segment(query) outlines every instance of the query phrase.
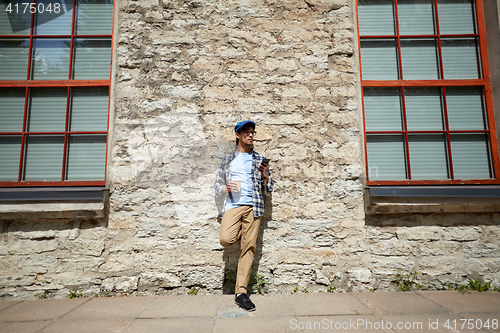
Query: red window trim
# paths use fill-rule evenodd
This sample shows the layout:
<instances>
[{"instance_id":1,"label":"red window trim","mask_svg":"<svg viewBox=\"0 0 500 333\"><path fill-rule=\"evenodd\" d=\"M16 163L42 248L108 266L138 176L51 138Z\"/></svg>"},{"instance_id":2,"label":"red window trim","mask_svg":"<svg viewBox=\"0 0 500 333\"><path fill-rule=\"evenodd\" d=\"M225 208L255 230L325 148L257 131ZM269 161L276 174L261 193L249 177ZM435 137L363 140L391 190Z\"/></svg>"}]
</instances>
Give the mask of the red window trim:
<instances>
[{"instance_id":1,"label":"red window trim","mask_svg":"<svg viewBox=\"0 0 500 333\"><path fill-rule=\"evenodd\" d=\"M449 36L460 37L474 37L479 39L479 48L481 55L478 59L482 73L482 79L464 80L445 80L441 79L433 80L362 80L361 50L361 37L359 31L359 21L358 0L356 0L356 17L358 24L357 30L361 84L362 111L363 117L363 130L365 157L365 166L368 186L385 185L447 185L470 184L500 184L500 160L497 141L495 121L487 51L483 4L482 0L472 0L475 7L477 33L473 34L451 35L439 35L439 25L437 25L437 34L431 35L400 36L397 5L397 1L393 0L395 5L396 35L392 36L363 36L363 39L383 39L392 38L397 39L398 49L401 50L401 39L416 37L436 37L438 41L438 46L441 50L441 38ZM393 133L400 133L405 134L406 151L408 151L408 133L419 132L424 133L428 131L408 131L406 127L406 120L404 94L404 88L413 86L428 86L437 87L456 86L477 86L484 89L485 99L485 107L488 124L487 130L473 132L479 132L489 133L491 158L493 177L489 179L470 179L462 180L458 179L436 180L369 180L369 175L367 151L367 134L365 122L364 96L363 87L400 87L402 92L403 114L405 127L403 131L389 131ZM449 134L455 132L449 130L446 114L446 130L436 132L447 134L448 150L451 149ZM401 78L402 69L401 53L399 52L398 70ZM411 172L408 153L406 154L408 174L411 178ZM443 65L441 53L439 51L440 63L440 72L443 73ZM452 164L450 164L450 172L453 176ZM437 9L437 0L434 0L434 5ZM436 22L440 18L436 12ZM445 105L443 112L447 113ZM451 156L450 150L447 155ZM473 131L459 131L463 132L471 132Z\"/></svg>"},{"instance_id":2,"label":"red window trim","mask_svg":"<svg viewBox=\"0 0 500 333\"><path fill-rule=\"evenodd\" d=\"M22 132L7 133L3 131L0 135L6 135L13 134L22 135L19 171L18 181L0 181L0 187L37 187L54 186L58 187L63 186L105 186L106 182L108 154L110 111L111 82L113 63L113 51L115 12L115 8L116 0L113 1L112 22L112 30L111 35L75 35L75 22L77 7L76 0L73 0L72 26L70 35L34 35L34 31L35 13L32 14L31 21L30 35L0 35L0 38L29 38L29 51L27 76L27 80L5 81L0 81L0 88L26 88L23 124ZM66 165L67 139L69 134L106 134L107 139L106 146L104 180L88 181L22 181L22 174L25 143L25 139L26 135L35 133L26 131L27 110L29 101L29 88L35 87L58 88L67 88L66 124L64 132L53 132L52 134L64 135L64 142L62 178L64 178ZM82 132L68 131L68 117L70 98L71 98L70 91L74 87L106 87L109 89L108 98L108 113L107 118L106 131ZM75 38L88 38L90 37L94 38L103 37L111 38L110 71L110 76L109 80L75 80L71 79L73 68L74 42ZM68 72L68 80L30 80L31 75L33 50L33 38L71 38L69 67ZM36 0L31 0L32 3L36 3Z\"/></svg>"}]
</instances>

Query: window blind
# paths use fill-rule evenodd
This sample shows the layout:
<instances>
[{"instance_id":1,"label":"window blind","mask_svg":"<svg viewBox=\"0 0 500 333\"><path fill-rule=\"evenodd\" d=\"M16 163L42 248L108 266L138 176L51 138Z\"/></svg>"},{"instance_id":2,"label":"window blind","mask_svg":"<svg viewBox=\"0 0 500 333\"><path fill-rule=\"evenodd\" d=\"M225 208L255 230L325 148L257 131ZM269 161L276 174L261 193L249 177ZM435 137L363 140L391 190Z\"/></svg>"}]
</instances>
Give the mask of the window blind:
<instances>
[{"instance_id":1,"label":"window blind","mask_svg":"<svg viewBox=\"0 0 500 333\"><path fill-rule=\"evenodd\" d=\"M65 132L67 97L67 89L61 88L40 88L38 89L31 89L31 103L29 113L28 130L31 132Z\"/></svg>"},{"instance_id":2,"label":"window blind","mask_svg":"<svg viewBox=\"0 0 500 333\"><path fill-rule=\"evenodd\" d=\"M113 2L108 0L92 0L87 2L78 3L78 18L77 22L76 33L80 35L96 35L111 34L112 28L112 20L113 6Z\"/></svg>"},{"instance_id":3,"label":"window blind","mask_svg":"<svg viewBox=\"0 0 500 333\"><path fill-rule=\"evenodd\" d=\"M367 131L399 131L403 129L401 103L401 90L398 88L364 88L365 125Z\"/></svg>"},{"instance_id":4,"label":"window blind","mask_svg":"<svg viewBox=\"0 0 500 333\"><path fill-rule=\"evenodd\" d=\"M76 39L75 52L74 75L74 79L110 79L111 49L111 40L108 38L104 39Z\"/></svg>"},{"instance_id":5,"label":"window blind","mask_svg":"<svg viewBox=\"0 0 500 333\"><path fill-rule=\"evenodd\" d=\"M448 119L450 130L485 130L486 120L484 116L483 103L483 94L481 88L477 87L448 87L446 90L446 96L448 115Z\"/></svg>"},{"instance_id":6,"label":"window blind","mask_svg":"<svg viewBox=\"0 0 500 333\"><path fill-rule=\"evenodd\" d=\"M397 0L398 7L399 29L400 35L431 35L435 33L433 4L433 0Z\"/></svg>"},{"instance_id":7,"label":"window blind","mask_svg":"<svg viewBox=\"0 0 500 333\"><path fill-rule=\"evenodd\" d=\"M445 136L441 134L436 135L432 134L426 134L416 135L409 135L408 141L409 147L409 153L412 179L448 179L449 177L447 161L447 157Z\"/></svg>"},{"instance_id":8,"label":"window blind","mask_svg":"<svg viewBox=\"0 0 500 333\"><path fill-rule=\"evenodd\" d=\"M24 114L25 94L26 89L12 88L6 89L0 89L0 132L21 132L22 130Z\"/></svg>"},{"instance_id":9,"label":"window blind","mask_svg":"<svg viewBox=\"0 0 500 333\"><path fill-rule=\"evenodd\" d=\"M398 63L397 44L395 40L366 40L361 42L361 50L362 76L364 80L398 80Z\"/></svg>"},{"instance_id":10,"label":"window blind","mask_svg":"<svg viewBox=\"0 0 500 333\"><path fill-rule=\"evenodd\" d=\"M395 35L396 33L395 28L393 0L358 0L358 6L359 28L360 35Z\"/></svg>"},{"instance_id":11,"label":"window blind","mask_svg":"<svg viewBox=\"0 0 500 333\"><path fill-rule=\"evenodd\" d=\"M483 134L450 134L451 149L452 153L454 174L456 179L484 179L491 178L489 159L490 160L487 137Z\"/></svg>"},{"instance_id":12,"label":"window blind","mask_svg":"<svg viewBox=\"0 0 500 333\"><path fill-rule=\"evenodd\" d=\"M29 39L0 39L0 80L26 80L27 76L29 49Z\"/></svg>"},{"instance_id":13,"label":"window blind","mask_svg":"<svg viewBox=\"0 0 500 333\"><path fill-rule=\"evenodd\" d=\"M63 161L62 159L64 147L64 136L45 136L27 135L25 164L24 169L24 180L53 181L60 181L62 177L62 169Z\"/></svg>"},{"instance_id":14,"label":"window blind","mask_svg":"<svg viewBox=\"0 0 500 333\"><path fill-rule=\"evenodd\" d=\"M17 136L0 136L0 181L17 181L18 179L20 157L21 145L21 135Z\"/></svg>"},{"instance_id":15,"label":"window blind","mask_svg":"<svg viewBox=\"0 0 500 333\"><path fill-rule=\"evenodd\" d=\"M64 80L68 79L69 69L70 47L71 42L70 39L43 39L39 38L35 40L34 66L33 69L33 79L42 80Z\"/></svg>"},{"instance_id":16,"label":"window blind","mask_svg":"<svg viewBox=\"0 0 500 333\"><path fill-rule=\"evenodd\" d=\"M66 14L60 15L60 13L65 11L65 6L61 6L58 14L53 9L52 12L47 11L39 12L35 15L35 24L34 26L36 35L67 35L71 34L71 28L73 15L73 11L71 8L64 13ZM37 0L37 4L39 3L43 3L46 9L50 3L52 8L55 4L54 0L45 0L43 1Z\"/></svg>"},{"instance_id":17,"label":"window blind","mask_svg":"<svg viewBox=\"0 0 500 333\"><path fill-rule=\"evenodd\" d=\"M409 131L420 131L445 130L444 117L442 106L442 98L441 89L436 87L407 87L405 90L405 101L406 111L407 127Z\"/></svg>"},{"instance_id":18,"label":"window blind","mask_svg":"<svg viewBox=\"0 0 500 333\"><path fill-rule=\"evenodd\" d=\"M453 39L443 38L441 42L442 48L444 79L478 79L479 78L478 58L479 50L476 39L470 38Z\"/></svg>"},{"instance_id":19,"label":"window blind","mask_svg":"<svg viewBox=\"0 0 500 333\"><path fill-rule=\"evenodd\" d=\"M439 79L437 43L435 39L406 39L401 41L401 51L403 79L408 80L422 80Z\"/></svg>"},{"instance_id":20,"label":"window blind","mask_svg":"<svg viewBox=\"0 0 500 333\"><path fill-rule=\"evenodd\" d=\"M68 161L67 180L103 180L104 176L106 156L106 135L73 135L69 137L68 154Z\"/></svg>"},{"instance_id":21,"label":"window blind","mask_svg":"<svg viewBox=\"0 0 500 333\"><path fill-rule=\"evenodd\" d=\"M452 34L471 34L475 33L473 5L472 0L438 0L438 9L440 33L443 35Z\"/></svg>"},{"instance_id":22,"label":"window blind","mask_svg":"<svg viewBox=\"0 0 500 333\"><path fill-rule=\"evenodd\" d=\"M404 139L402 135L379 135L371 134L367 136L367 154L369 179L376 180L376 179L393 180L402 180L407 178L406 173L405 151L404 144Z\"/></svg>"},{"instance_id":23,"label":"window blind","mask_svg":"<svg viewBox=\"0 0 500 333\"><path fill-rule=\"evenodd\" d=\"M70 125L70 131L106 131L107 127L109 88L105 87L106 88L75 88L72 92L72 103Z\"/></svg>"}]
</instances>

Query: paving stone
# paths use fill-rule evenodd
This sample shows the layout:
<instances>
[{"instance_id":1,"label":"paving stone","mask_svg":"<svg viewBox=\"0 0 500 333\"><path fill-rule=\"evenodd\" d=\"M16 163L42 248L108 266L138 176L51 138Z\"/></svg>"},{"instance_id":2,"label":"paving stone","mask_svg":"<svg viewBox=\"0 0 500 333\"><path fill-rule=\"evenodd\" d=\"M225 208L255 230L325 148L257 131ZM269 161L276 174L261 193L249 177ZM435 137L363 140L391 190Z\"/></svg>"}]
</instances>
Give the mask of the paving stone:
<instances>
[{"instance_id":1,"label":"paving stone","mask_svg":"<svg viewBox=\"0 0 500 333\"><path fill-rule=\"evenodd\" d=\"M215 295L184 295L180 296L174 295L157 297L143 313L138 317L147 319L162 318L189 317L215 317L219 306L221 296Z\"/></svg>"},{"instance_id":2,"label":"paving stone","mask_svg":"<svg viewBox=\"0 0 500 333\"><path fill-rule=\"evenodd\" d=\"M263 333L288 332L296 332L301 330L293 329L290 326L290 318L286 317L257 317L250 314L246 316L235 318L218 318L215 326L214 333L232 333L236 332L241 333L252 333L256 332Z\"/></svg>"},{"instance_id":3,"label":"paving stone","mask_svg":"<svg viewBox=\"0 0 500 333\"><path fill-rule=\"evenodd\" d=\"M31 322L0 322L0 332L5 333L12 333L16 332L23 333L31 333L40 332L38 331L51 323L51 321L33 321Z\"/></svg>"},{"instance_id":4,"label":"paving stone","mask_svg":"<svg viewBox=\"0 0 500 333\"><path fill-rule=\"evenodd\" d=\"M8 308L13 306L23 301L9 300L3 300L1 301L0 302L0 311L1 311Z\"/></svg>"},{"instance_id":5,"label":"paving stone","mask_svg":"<svg viewBox=\"0 0 500 333\"><path fill-rule=\"evenodd\" d=\"M68 313L77 307L89 301L89 299L67 299L63 300L29 300L15 305L0 312L0 321L35 321L53 319L58 318Z\"/></svg>"},{"instance_id":6,"label":"paving stone","mask_svg":"<svg viewBox=\"0 0 500 333\"><path fill-rule=\"evenodd\" d=\"M103 297L101 298L94 298L69 313L62 318L65 320L74 319L97 318L122 318L139 316L153 301L155 297Z\"/></svg>"},{"instance_id":7,"label":"paving stone","mask_svg":"<svg viewBox=\"0 0 500 333\"><path fill-rule=\"evenodd\" d=\"M133 321L130 319L90 319L88 318L83 320L59 320L45 327L40 333L69 333L67 332L76 333L119 333L124 331L124 329Z\"/></svg>"},{"instance_id":8,"label":"paving stone","mask_svg":"<svg viewBox=\"0 0 500 333\"><path fill-rule=\"evenodd\" d=\"M359 314L370 314L373 312L351 294L318 293L310 294L294 294L288 296L296 315L300 316L315 315L326 315Z\"/></svg>"},{"instance_id":9,"label":"paving stone","mask_svg":"<svg viewBox=\"0 0 500 333\"><path fill-rule=\"evenodd\" d=\"M168 319L135 319L132 323L124 332L129 333L143 332L152 333L179 332L188 333L213 332L214 320L211 318L189 318L189 320L177 318L170 318Z\"/></svg>"},{"instance_id":10,"label":"paving stone","mask_svg":"<svg viewBox=\"0 0 500 333\"><path fill-rule=\"evenodd\" d=\"M376 314L387 314L410 313L449 313L449 310L418 294L410 292L406 293L402 292L368 292L364 293L354 293L353 296L360 300L363 304Z\"/></svg>"},{"instance_id":11,"label":"paving stone","mask_svg":"<svg viewBox=\"0 0 500 333\"><path fill-rule=\"evenodd\" d=\"M427 292L423 291L417 293L436 303L456 313L462 314L471 313L500 313L500 298L491 297L489 293L470 292L466 293L450 292Z\"/></svg>"}]
</instances>

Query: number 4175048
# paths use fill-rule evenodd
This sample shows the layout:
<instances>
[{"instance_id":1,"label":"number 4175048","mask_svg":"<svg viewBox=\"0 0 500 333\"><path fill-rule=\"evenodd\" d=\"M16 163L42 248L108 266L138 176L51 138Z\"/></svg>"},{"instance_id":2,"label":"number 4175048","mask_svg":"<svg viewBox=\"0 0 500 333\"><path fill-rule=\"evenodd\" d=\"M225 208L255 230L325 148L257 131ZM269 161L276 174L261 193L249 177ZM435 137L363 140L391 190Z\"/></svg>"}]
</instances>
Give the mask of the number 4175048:
<instances>
[{"instance_id":1,"label":"number 4175048","mask_svg":"<svg viewBox=\"0 0 500 333\"><path fill-rule=\"evenodd\" d=\"M22 4L14 3L16 4L9 3L6 8L6 12L19 14L20 13L42 13L46 12L50 13L54 12L55 13L61 13L61 3L53 3L55 4L50 3L46 4L42 3L20 3Z\"/></svg>"},{"instance_id":2,"label":"number 4175048","mask_svg":"<svg viewBox=\"0 0 500 333\"><path fill-rule=\"evenodd\" d=\"M471 330L474 329L479 329L483 328L490 329L490 328L494 329L498 329L499 325L499 319L491 319L493 320L488 319L484 322L480 319L475 320L473 319L461 319L447 320L444 325L445 328L452 330L457 330L457 328L462 329L460 330L467 329Z\"/></svg>"}]
</instances>

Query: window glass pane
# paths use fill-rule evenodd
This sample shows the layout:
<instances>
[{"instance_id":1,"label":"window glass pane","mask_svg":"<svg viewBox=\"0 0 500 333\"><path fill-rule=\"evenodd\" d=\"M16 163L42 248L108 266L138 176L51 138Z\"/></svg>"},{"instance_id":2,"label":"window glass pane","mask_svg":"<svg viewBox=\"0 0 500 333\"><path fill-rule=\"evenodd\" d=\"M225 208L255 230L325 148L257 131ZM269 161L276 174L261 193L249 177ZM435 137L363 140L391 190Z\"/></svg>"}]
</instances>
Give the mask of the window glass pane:
<instances>
[{"instance_id":1,"label":"window glass pane","mask_svg":"<svg viewBox=\"0 0 500 333\"><path fill-rule=\"evenodd\" d=\"M435 33L434 24L433 0L398 0L398 8L399 30L401 35L429 35Z\"/></svg>"},{"instance_id":2,"label":"window glass pane","mask_svg":"<svg viewBox=\"0 0 500 333\"><path fill-rule=\"evenodd\" d=\"M361 35L396 35L395 30L394 17L393 0L359 0L358 3L359 30Z\"/></svg>"},{"instance_id":3,"label":"window glass pane","mask_svg":"<svg viewBox=\"0 0 500 333\"><path fill-rule=\"evenodd\" d=\"M454 176L455 179L482 179L491 178L489 162L489 151L487 143L487 136L482 134L450 134L452 157Z\"/></svg>"},{"instance_id":4,"label":"window glass pane","mask_svg":"<svg viewBox=\"0 0 500 333\"><path fill-rule=\"evenodd\" d=\"M403 135L367 135L367 146L368 168L369 180L388 180L407 179L406 172L405 153Z\"/></svg>"},{"instance_id":5,"label":"window glass pane","mask_svg":"<svg viewBox=\"0 0 500 333\"><path fill-rule=\"evenodd\" d=\"M24 180L53 181L61 181L64 144L64 136L41 136L31 135L27 137L25 162L24 171Z\"/></svg>"},{"instance_id":6,"label":"window glass pane","mask_svg":"<svg viewBox=\"0 0 500 333\"><path fill-rule=\"evenodd\" d=\"M108 37L107 39L76 39L75 48L74 79L110 79L111 51L111 41Z\"/></svg>"},{"instance_id":7,"label":"window glass pane","mask_svg":"<svg viewBox=\"0 0 500 333\"><path fill-rule=\"evenodd\" d=\"M443 68L444 74L444 79L479 79L478 56L479 50L476 43L476 39L447 39L443 38L441 43L442 47Z\"/></svg>"},{"instance_id":8,"label":"window glass pane","mask_svg":"<svg viewBox=\"0 0 500 333\"><path fill-rule=\"evenodd\" d=\"M437 45L436 40L432 39L408 39L406 40L401 40L401 53L402 61L403 79L409 80L439 79Z\"/></svg>"},{"instance_id":9,"label":"window glass pane","mask_svg":"<svg viewBox=\"0 0 500 333\"><path fill-rule=\"evenodd\" d=\"M71 31L73 12L73 6L72 1L37 0L37 12L35 22L35 34L40 35L71 35Z\"/></svg>"},{"instance_id":10,"label":"window glass pane","mask_svg":"<svg viewBox=\"0 0 500 333\"><path fill-rule=\"evenodd\" d=\"M108 103L109 97L108 99L109 88L103 88L75 88L72 92L72 103L70 127L71 131L107 131Z\"/></svg>"},{"instance_id":11,"label":"window glass pane","mask_svg":"<svg viewBox=\"0 0 500 333\"><path fill-rule=\"evenodd\" d=\"M0 39L0 80L26 80L27 78L29 47L29 39Z\"/></svg>"},{"instance_id":12,"label":"window glass pane","mask_svg":"<svg viewBox=\"0 0 500 333\"><path fill-rule=\"evenodd\" d=\"M471 34L475 33L473 16L474 16L472 0L438 0L438 11L440 31L441 34Z\"/></svg>"},{"instance_id":13,"label":"window glass pane","mask_svg":"<svg viewBox=\"0 0 500 333\"><path fill-rule=\"evenodd\" d=\"M77 26L76 33L80 35L103 35L112 33L112 25L113 1L109 0L89 0L87 1L79 1L78 8Z\"/></svg>"},{"instance_id":14,"label":"window glass pane","mask_svg":"<svg viewBox=\"0 0 500 333\"><path fill-rule=\"evenodd\" d=\"M0 132L21 132L23 129L24 110L25 98L25 89L21 88L16 88L12 89L4 88L0 90Z\"/></svg>"},{"instance_id":15,"label":"window glass pane","mask_svg":"<svg viewBox=\"0 0 500 333\"><path fill-rule=\"evenodd\" d=\"M407 124L408 130L413 131L445 130L442 108L441 93L441 88L419 88L409 87L405 89L405 100Z\"/></svg>"},{"instance_id":16,"label":"window glass pane","mask_svg":"<svg viewBox=\"0 0 500 333\"><path fill-rule=\"evenodd\" d=\"M483 98L482 89L478 87L446 87L446 96L448 120L450 130L484 130L486 121L485 121L483 109Z\"/></svg>"},{"instance_id":17,"label":"window glass pane","mask_svg":"<svg viewBox=\"0 0 500 333\"><path fill-rule=\"evenodd\" d=\"M40 89L31 89L31 99L29 117L28 130L31 132L65 132L67 96L67 89L63 88L40 88Z\"/></svg>"},{"instance_id":18,"label":"window glass pane","mask_svg":"<svg viewBox=\"0 0 500 333\"><path fill-rule=\"evenodd\" d=\"M409 135L409 151L411 171L411 175L412 179L449 179L448 171L447 156L446 151L445 136L441 134L438 135L430 134L424 135Z\"/></svg>"},{"instance_id":19,"label":"window glass pane","mask_svg":"<svg viewBox=\"0 0 500 333\"><path fill-rule=\"evenodd\" d=\"M21 147L21 136L0 136L0 181L17 181L18 179L20 157Z\"/></svg>"},{"instance_id":20,"label":"window glass pane","mask_svg":"<svg viewBox=\"0 0 500 333\"><path fill-rule=\"evenodd\" d=\"M361 41L361 52L362 74L363 80L398 80L398 67L396 41L394 40L369 40L367 41Z\"/></svg>"},{"instance_id":21,"label":"window glass pane","mask_svg":"<svg viewBox=\"0 0 500 333\"><path fill-rule=\"evenodd\" d=\"M68 80L69 67L70 39L35 39L34 48L35 46L34 58L33 79L42 80Z\"/></svg>"},{"instance_id":22,"label":"window glass pane","mask_svg":"<svg viewBox=\"0 0 500 333\"><path fill-rule=\"evenodd\" d=\"M364 88L364 99L365 121L366 131L401 131L403 128L403 124L401 108L401 92L399 88Z\"/></svg>"},{"instance_id":23,"label":"window glass pane","mask_svg":"<svg viewBox=\"0 0 500 333\"><path fill-rule=\"evenodd\" d=\"M106 135L75 135L69 137L67 174L67 180L103 180L104 178L106 155Z\"/></svg>"},{"instance_id":24,"label":"window glass pane","mask_svg":"<svg viewBox=\"0 0 500 333\"><path fill-rule=\"evenodd\" d=\"M6 11L9 1L2 1L0 4L0 35L30 35L31 19L31 14L27 13L23 14L22 11L20 13L16 13L16 7L11 5L12 12L10 13Z\"/></svg>"}]
</instances>

